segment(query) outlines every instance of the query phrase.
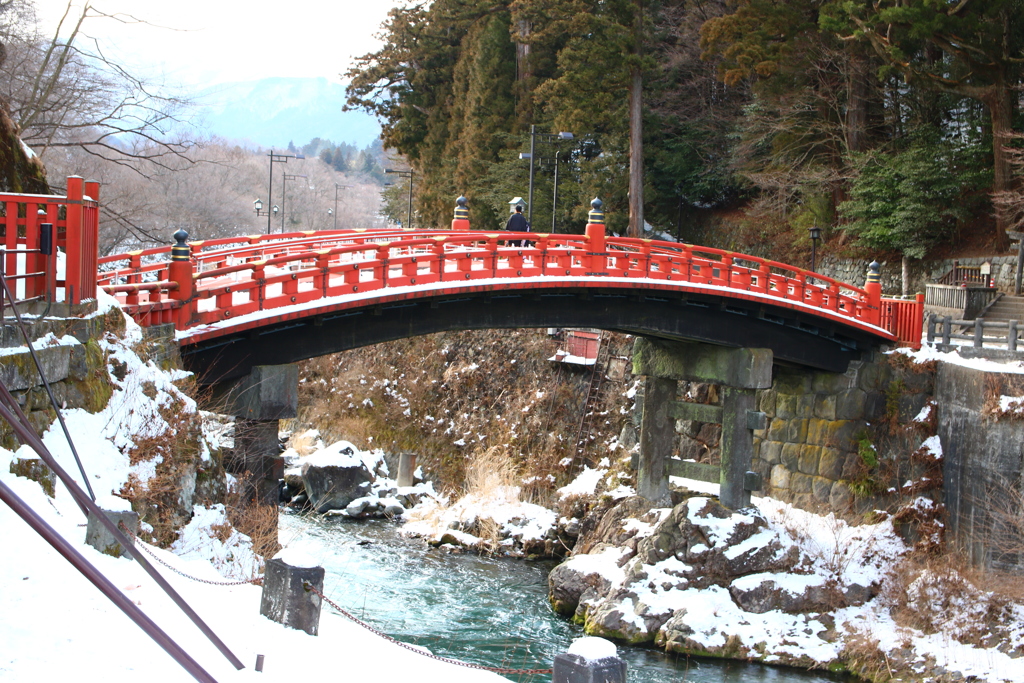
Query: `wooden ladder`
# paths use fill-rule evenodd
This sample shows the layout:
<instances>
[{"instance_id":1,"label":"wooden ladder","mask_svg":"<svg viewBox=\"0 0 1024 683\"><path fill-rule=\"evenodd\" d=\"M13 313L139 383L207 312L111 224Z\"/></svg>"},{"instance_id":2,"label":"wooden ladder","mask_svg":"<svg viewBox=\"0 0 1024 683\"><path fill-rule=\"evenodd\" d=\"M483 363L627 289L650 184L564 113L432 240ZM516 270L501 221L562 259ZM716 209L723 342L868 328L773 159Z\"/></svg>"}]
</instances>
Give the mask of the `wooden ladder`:
<instances>
[{"instance_id":1,"label":"wooden ladder","mask_svg":"<svg viewBox=\"0 0 1024 683\"><path fill-rule=\"evenodd\" d=\"M601 331L597 341L598 351L592 371L586 397L580 419L575 442L575 452L572 464L574 471L583 460L583 455L588 445L592 430L594 417L603 381L606 374L608 358L610 352L607 345L602 344L605 332Z\"/></svg>"}]
</instances>

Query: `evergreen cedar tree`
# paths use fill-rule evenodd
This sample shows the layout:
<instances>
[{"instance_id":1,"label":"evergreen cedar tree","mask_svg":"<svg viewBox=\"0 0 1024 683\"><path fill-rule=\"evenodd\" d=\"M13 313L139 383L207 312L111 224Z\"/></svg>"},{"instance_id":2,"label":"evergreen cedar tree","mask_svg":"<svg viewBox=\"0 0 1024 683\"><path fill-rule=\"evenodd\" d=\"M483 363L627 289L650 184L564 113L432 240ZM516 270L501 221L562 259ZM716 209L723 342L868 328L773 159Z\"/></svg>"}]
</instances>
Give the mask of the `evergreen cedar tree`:
<instances>
[{"instance_id":1,"label":"evergreen cedar tree","mask_svg":"<svg viewBox=\"0 0 1024 683\"><path fill-rule=\"evenodd\" d=\"M575 141L559 147L538 139L533 216L539 228L551 215L552 159L559 152L558 226L581 232L591 196L605 200L610 230L624 233L628 219L629 87L638 72L643 86L644 212L649 223L687 239L713 243L723 231L692 232L690 217L701 210L744 206L753 219L753 239L778 250L807 241L807 226L824 224L826 241L844 230L865 246L915 256L967 229L986 230L1001 245L1009 222L1001 211L994 227L984 221L993 209L987 193L1017 184L999 136L1021 124L1016 91L1021 85L1024 4L1016 0L947 3L930 0L789 0L709 0L437 0L430 4L392 10L384 27L384 48L360 58L350 72L349 107L365 109L381 118L385 145L404 154L417 171L416 209L424 224L445 224L460 193L472 199L474 228L500 229L508 196L523 195L529 167L517 155L529 149L529 125L541 132L574 131ZM889 221L871 202L905 202L911 215ZM931 153L934 164L910 163L900 178L883 172ZM939 192L916 191L938 178L944 182ZM950 196L960 196L956 212L948 212Z\"/></svg>"}]
</instances>

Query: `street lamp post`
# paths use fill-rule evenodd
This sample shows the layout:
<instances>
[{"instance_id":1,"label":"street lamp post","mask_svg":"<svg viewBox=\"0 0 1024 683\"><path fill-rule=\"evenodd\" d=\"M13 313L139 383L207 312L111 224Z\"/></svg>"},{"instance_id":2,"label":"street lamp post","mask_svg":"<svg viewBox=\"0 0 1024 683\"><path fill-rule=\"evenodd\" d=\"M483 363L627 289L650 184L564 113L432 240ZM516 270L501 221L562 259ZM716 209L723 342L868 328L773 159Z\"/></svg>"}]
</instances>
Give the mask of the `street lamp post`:
<instances>
[{"instance_id":1,"label":"street lamp post","mask_svg":"<svg viewBox=\"0 0 1024 683\"><path fill-rule=\"evenodd\" d=\"M339 189L350 189L354 186L350 186L336 183L335 186L335 192L334 209L332 213L334 217L334 229L337 230L338 202L338 193Z\"/></svg>"},{"instance_id":2,"label":"street lamp post","mask_svg":"<svg viewBox=\"0 0 1024 683\"><path fill-rule=\"evenodd\" d=\"M268 188L268 204L272 204L272 189L273 167L274 163L287 163L287 159L304 159L304 155L277 154L272 149L268 156L270 160L270 164ZM271 217L270 212L267 212L268 221L267 234L271 234Z\"/></svg>"},{"instance_id":3,"label":"street lamp post","mask_svg":"<svg viewBox=\"0 0 1024 683\"><path fill-rule=\"evenodd\" d=\"M537 133L535 125L531 124L530 133L530 151L528 154L520 153L520 159L528 158L530 162L529 175L527 217L528 223L532 226L533 193L534 187L534 166L536 142L536 138L540 138L557 142L574 139L574 134L570 132L560 132L556 134ZM557 197L557 147L556 145L555 162L555 197ZM554 233L554 209L553 207L552 230Z\"/></svg>"},{"instance_id":4,"label":"street lamp post","mask_svg":"<svg viewBox=\"0 0 1024 683\"><path fill-rule=\"evenodd\" d=\"M285 215L286 193L286 181L289 179L294 179L301 178L308 179L308 175L288 174L283 174L282 187L281 216L281 229L282 235L285 231Z\"/></svg>"},{"instance_id":5,"label":"street lamp post","mask_svg":"<svg viewBox=\"0 0 1024 683\"><path fill-rule=\"evenodd\" d=\"M816 273L816 246L817 242L821 237L821 230L815 223L809 230L810 238L812 242L811 266L810 270Z\"/></svg>"},{"instance_id":6,"label":"street lamp post","mask_svg":"<svg viewBox=\"0 0 1024 683\"><path fill-rule=\"evenodd\" d=\"M263 209L263 201L258 197L254 202L254 207L257 217L268 216L268 226L272 217L276 217L279 211L279 207L276 205L266 210Z\"/></svg>"},{"instance_id":7,"label":"street lamp post","mask_svg":"<svg viewBox=\"0 0 1024 683\"><path fill-rule=\"evenodd\" d=\"M405 170L385 169L385 174L394 174L400 177L409 179L408 219L406 229L412 229L412 216L413 194L413 182L414 170Z\"/></svg>"}]
</instances>

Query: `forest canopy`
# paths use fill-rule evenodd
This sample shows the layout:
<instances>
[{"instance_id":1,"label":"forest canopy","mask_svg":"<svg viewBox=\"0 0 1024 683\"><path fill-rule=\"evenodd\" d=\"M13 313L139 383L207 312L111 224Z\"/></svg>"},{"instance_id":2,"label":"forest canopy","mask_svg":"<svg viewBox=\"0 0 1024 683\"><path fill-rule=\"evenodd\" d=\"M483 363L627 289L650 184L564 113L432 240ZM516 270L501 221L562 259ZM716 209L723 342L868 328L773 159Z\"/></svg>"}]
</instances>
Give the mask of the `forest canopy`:
<instances>
[{"instance_id":1,"label":"forest canopy","mask_svg":"<svg viewBox=\"0 0 1024 683\"><path fill-rule=\"evenodd\" d=\"M630 126L642 123L644 217L658 231L693 240L694 215L743 208L740 228L700 235L705 243L739 240L773 245L806 243L808 226L817 225L837 244L889 250L917 258L955 238L974 237L1002 249L1019 213L991 197L1020 198L1020 174L1013 162L1021 128L1022 67L1024 62L1024 0L786 0L436 0L392 10L382 32L383 48L360 58L349 74L348 107L365 109L382 119L384 145L405 155L417 175L416 210L422 224L444 225L460 193L469 199L474 227L493 229L505 218L510 197L525 196L531 124L536 127L534 229L581 232L592 196L604 199L611 230L624 231L627 219ZM630 119L627 91L633 74L642 74L642 122ZM561 130L574 132L573 141L555 143ZM553 207L555 165L558 169L557 207Z\"/></svg>"}]
</instances>

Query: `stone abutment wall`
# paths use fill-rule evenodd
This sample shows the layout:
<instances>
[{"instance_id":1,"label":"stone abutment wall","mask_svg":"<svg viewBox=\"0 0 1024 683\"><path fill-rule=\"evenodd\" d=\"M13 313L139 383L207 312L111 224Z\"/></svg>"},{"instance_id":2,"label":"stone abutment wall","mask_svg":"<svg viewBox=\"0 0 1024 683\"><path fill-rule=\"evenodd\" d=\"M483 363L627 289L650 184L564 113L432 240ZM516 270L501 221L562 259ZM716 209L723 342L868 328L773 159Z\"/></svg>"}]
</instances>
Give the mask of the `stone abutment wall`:
<instances>
[{"instance_id":1,"label":"stone abutment wall","mask_svg":"<svg viewBox=\"0 0 1024 683\"><path fill-rule=\"evenodd\" d=\"M936 361L917 363L901 353L873 353L841 374L774 366L771 388L757 391L756 409L765 414L765 429L755 430L752 469L761 476L761 490L754 495L767 495L818 513L834 512L849 519L877 518L878 511L894 516L910 541L934 542L947 529L947 539L966 549L974 563L1018 573L1024 572L1024 397L1018 407L1007 407L1007 396L1024 396L1024 375L993 373ZM674 420L673 456L708 465L721 464L721 426L692 420ZM720 404L721 388L712 384L680 381L674 400L712 405Z\"/></svg>"}]
</instances>

